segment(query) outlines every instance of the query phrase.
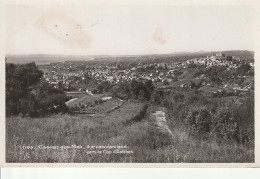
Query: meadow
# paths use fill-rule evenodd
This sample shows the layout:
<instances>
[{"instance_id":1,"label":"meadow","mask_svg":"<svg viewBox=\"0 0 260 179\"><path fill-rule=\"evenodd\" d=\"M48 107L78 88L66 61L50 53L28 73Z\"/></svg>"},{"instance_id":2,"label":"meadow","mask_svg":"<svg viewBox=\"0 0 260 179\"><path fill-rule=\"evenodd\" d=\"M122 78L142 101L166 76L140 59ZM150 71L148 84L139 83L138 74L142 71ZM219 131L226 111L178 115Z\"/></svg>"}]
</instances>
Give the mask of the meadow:
<instances>
[{"instance_id":1,"label":"meadow","mask_svg":"<svg viewBox=\"0 0 260 179\"><path fill-rule=\"evenodd\" d=\"M156 126L156 119L150 115L160 108L155 105L151 105L135 102L126 102L119 108L108 113L92 115L83 114L75 115L62 114L43 118L9 117L6 120L6 137L7 141L6 162L33 163L71 163L69 162L78 163L119 163L178 163L182 162L187 163L203 162L201 163L214 162L251 162L255 159L253 150L249 150L240 145L231 143L220 144L215 141L207 140L195 139L188 135L188 131L182 128L175 127L171 124L170 126L172 137L158 129ZM167 121L170 121L169 116L167 116Z\"/></svg>"}]
</instances>

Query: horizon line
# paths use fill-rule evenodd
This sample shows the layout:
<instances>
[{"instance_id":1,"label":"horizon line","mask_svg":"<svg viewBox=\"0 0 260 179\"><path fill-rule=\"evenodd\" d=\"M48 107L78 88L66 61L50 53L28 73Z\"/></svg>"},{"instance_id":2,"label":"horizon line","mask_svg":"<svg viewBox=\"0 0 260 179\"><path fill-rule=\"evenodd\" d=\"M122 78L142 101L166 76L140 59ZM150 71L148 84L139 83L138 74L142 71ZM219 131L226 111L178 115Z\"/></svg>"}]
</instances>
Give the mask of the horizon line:
<instances>
[{"instance_id":1,"label":"horizon line","mask_svg":"<svg viewBox=\"0 0 260 179\"><path fill-rule=\"evenodd\" d=\"M138 56L155 55L166 55L170 54L187 53L202 53L217 52L234 51L245 51L254 52L254 50L250 50L244 49L243 50L239 49L240 50L211 50L203 51L205 50L193 51L178 51L166 53L155 53L133 54L100 54L76 54L78 55L70 54L63 54L45 53L39 53L21 54L5 54L5 57L10 56L22 56L39 55L49 55L66 56Z\"/></svg>"}]
</instances>

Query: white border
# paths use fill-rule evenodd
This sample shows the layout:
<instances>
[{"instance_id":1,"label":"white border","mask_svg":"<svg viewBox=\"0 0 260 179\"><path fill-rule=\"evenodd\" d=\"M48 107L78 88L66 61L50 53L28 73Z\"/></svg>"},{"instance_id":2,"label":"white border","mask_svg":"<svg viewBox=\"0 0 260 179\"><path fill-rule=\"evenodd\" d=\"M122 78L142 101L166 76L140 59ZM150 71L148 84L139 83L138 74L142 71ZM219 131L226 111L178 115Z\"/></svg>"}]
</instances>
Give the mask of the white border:
<instances>
[{"instance_id":1,"label":"white border","mask_svg":"<svg viewBox=\"0 0 260 179\"><path fill-rule=\"evenodd\" d=\"M1 71L0 72L0 79L2 82L0 85L1 98L0 109L0 146L2 146L0 149L0 166L9 167L70 167L83 167L94 168L98 167L107 168L118 168L116 167L125 168L148 168L184 168L188 167L197 168L219 168L219 167L223 168L232 167L230 168L253 167L260 167L259 146L260 146L259 139L260 134L259 125L260 123L258 119L260 115L260 111L256 109L260 106L259 99L259 86L260 88L259 77L260 75L258 71L259 65L260 65L258 61L260 54L259 55L260 39L260 23L258 19L260 13L256 11L255 18L256 25L255 28L255 64L256 68L255 73L255 131L255 163L173 163L169 164L161 163L105 163L100 164L90 163L52 163L5 163L5 60L5 40L0 40L0 58L2 59L0 62ZM181 5L191 5L195 6L202 5L253 5L259 10L260 4L258 0L242 0L238 1L234 0L207 0L209 1L201 0L176 0L172 1L168 0L163 1L159 0L121 0L123 1L115 0L76 0L69 0L65 1L59 0L8 0L4 1L0 1L0 33L0 39L4 39L5 29L4 23L5 17L5 4L47 4L54 5L61 4L59 5L70 4L80 4L103 5L107 4L112 5Z\"/></svg>"}]
</instances>

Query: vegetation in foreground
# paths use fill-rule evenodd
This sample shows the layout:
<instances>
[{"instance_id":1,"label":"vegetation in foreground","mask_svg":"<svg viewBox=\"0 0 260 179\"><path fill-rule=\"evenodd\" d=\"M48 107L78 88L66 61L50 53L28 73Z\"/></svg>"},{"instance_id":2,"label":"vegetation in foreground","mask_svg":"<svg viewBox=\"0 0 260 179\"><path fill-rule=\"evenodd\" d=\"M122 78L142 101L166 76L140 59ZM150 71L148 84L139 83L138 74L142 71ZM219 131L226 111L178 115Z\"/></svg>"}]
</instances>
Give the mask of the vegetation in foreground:
<instances>
[{"instance_id":1,"label":"vegetation in foreground","mask_svg":"<svg viewBox=\"0 0 260 179\"><path fill-rule=\"evenodd\" d=\"M162 162L169 163L183 162L187 163L200 162L204 163L209 162L254 162L254 153L253 149L249 150L245 146L235 143L219 143L210 138L202 140L190 136L188 131L176 126L170 126L173 136L172 138L166 137L167 135L156 128L155 122L150 115L153 111L157 110L159 106L151 105L147 110L142 103L126 103L119 109L108 114L96 115L92 116L88 115L57 115L45 118L29 118L15 117L7 118L7 155L6 162L40 162L61 162L86 163L90 162L94 163L103 162L119 162L158 163ZM105 148L99 149L103 152L100 154L90 153L98 150L86 149L87 145L92 146L128 146L119 150L126 153L114 153L114 148L109 149ZM72 145L85 147L85 149L76 148L64 149L55 149L54 146L72 146ZM42 150L43 146L51 148Z\"/></svg>"},{"instance_id":2,"label":"vegetation in foreground","mask_svg":"<svg viewBox=\"0 0 260 179\"><path fill-rule=\"evenodd\" d=\"M72 103L72 108L65 105L65 101L71 99L64 92L61 83L54 86L42 80L42 74L33 63L22 65L6 64L6 96L7 102L6 107L7 111L6 128L6 162L128 162L186 162L200 162L204 163L211 162L254 162L254 69L247 63L242 63L238 68L232 69L224 66L220 67L215 66L209 67L193 64L175 71L173 81L156 82L135 80L116 83L101 82L96 84L96 93L105 93L111 95L112 99L105 101L85 96ZM162 109L165 113L169 131L158 128L158 120L151 114ZM86 111L92 114L78 114L74 111ZM160 69L164 73L168 69Z\"/></svg>"}]
</instances>

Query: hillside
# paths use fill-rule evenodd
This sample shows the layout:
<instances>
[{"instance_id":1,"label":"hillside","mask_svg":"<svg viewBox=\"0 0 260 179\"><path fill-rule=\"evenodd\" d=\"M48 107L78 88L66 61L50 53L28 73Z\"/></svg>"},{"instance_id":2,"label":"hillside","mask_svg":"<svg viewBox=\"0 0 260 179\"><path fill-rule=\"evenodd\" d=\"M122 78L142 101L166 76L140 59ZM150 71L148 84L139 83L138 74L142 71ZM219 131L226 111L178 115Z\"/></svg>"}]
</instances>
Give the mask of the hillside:
<instances>
[{"instance_id":1,"label":"hillside","mask_svg":"<svg viewBox=\"0 0 260 179\"><path fill-rule=\"evenodd\" d=\"M21 63L21 64L30 62L35 61L37 65L46 64L57 62L74 61L89 61L93 60L101 62L104 61L109 61L116 62L129 60L142 61L147 61L166 62L175 61L182 62L191 58L195 58L204 57L208 55L214 54L217 52L213 51L208 52L202 51L198 51L200 52L178 52L167 54L163 54L141 55L126 55L122 56L122 55L118 56L114 55L102 55L92 56L88 55L84 56L78 56L68 55L70 56L62 55L45 55L41 54L35 55L7 55L6 58L8 63ZM230 51L221 51L228 56L236 56L247 60L254 59L254 52L252 51L240 50L234 50Z\"/></svg>"}]
</instances>

